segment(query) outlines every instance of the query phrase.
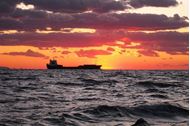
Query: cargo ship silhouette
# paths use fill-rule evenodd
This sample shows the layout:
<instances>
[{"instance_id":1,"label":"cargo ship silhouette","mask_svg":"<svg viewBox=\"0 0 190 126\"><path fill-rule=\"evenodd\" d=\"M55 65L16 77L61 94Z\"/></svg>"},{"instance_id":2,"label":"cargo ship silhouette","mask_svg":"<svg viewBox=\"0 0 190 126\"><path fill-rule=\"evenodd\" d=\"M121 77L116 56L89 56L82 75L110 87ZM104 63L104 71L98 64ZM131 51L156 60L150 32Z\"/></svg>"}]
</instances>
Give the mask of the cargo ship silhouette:
<instances>
[{"instance_id":1,"label":"cargo ship silhouette","mask_svg":"<svg viewBox=\"0 0 190 126\"><path fill-rule=\"evenodd\" d=\"M61 65L57 64L57 61L53 59L54 60L50 60L49 64L47 64L47 68L50 69L101 69L101 66L103 65L96 65L92 64L80 65L75 67L75 66L68 67Z\"/></svg>"}]
</instances>

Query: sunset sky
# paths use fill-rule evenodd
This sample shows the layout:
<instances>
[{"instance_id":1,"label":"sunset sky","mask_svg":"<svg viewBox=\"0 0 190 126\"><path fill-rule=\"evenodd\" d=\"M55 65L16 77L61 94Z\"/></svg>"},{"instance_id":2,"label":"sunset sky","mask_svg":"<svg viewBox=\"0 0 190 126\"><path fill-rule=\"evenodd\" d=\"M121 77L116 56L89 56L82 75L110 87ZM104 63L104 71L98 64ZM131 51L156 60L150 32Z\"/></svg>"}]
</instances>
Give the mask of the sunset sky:
<instances>
[{"instance_id":1,"label":"sunset sky","mask_svg":"<svg viewBox=\"0 0 190 126\"><path fill-rule=\"evenodd\" d=\"M46 63L53 58L57 60L59 64L67 66L75 66L83 64L98 64L103 65L103 69L184 69L188 69L189 59L188 61L189 51L189 31L188 0L0 0L0 66L3 66L11 68L36 69L46 69Z\"/></svg>"}]
</instances>

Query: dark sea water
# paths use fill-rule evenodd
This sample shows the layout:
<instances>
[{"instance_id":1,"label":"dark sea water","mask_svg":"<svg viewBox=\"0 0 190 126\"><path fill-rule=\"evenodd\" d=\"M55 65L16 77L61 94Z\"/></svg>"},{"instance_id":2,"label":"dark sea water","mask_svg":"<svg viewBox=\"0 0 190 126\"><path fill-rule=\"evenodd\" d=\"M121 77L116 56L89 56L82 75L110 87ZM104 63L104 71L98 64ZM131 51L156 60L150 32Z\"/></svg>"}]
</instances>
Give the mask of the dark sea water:
<instances>
[{"instance_id":1,"label":"dark sea water","mask_svg":"<svg viewBox=\"0 0 190 126\"><path fill-rule=\"evenodd\" d=\"M151 126L187 126L189 118L189 92L188 71L115 71L93 70L0 70L0 125L3 126L130 126L135 123L137 119L142 118L148 122Z\"/></svg>"}]
</instances>

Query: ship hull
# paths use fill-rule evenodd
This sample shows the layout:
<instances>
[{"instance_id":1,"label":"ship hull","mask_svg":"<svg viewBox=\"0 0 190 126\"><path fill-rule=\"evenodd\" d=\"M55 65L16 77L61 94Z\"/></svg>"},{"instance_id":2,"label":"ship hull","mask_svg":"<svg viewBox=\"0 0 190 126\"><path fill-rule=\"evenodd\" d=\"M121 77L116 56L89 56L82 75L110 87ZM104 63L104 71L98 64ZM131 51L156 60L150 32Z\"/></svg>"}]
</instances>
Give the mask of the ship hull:
<instances>
[{"instance_id":1,"label":"ship hull","mask_svg":"<svg viewBox=\"0 0 190 126\"><path fill-rule=\"evenodd\" d=\"M47 63L47 68L50 69L101 69L101 65L88 65L73 67L63 67L62 65L52 66L48 64Z\"/></svg>"}]
</instances>

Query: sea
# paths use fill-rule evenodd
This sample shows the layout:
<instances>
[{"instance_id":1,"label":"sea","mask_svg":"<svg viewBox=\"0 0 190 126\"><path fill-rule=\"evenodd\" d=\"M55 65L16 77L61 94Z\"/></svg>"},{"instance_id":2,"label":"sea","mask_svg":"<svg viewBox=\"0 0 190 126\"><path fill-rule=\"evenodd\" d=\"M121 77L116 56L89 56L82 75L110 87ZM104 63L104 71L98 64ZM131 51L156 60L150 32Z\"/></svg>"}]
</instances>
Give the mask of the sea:
<instances>
[{"instance_id":1,"label":"sea","mask_svg":"<svg viewBox=\"0 0 190 126\"><path fill-rule=\"evenodd\" d=\"M0 70L0 126L131 126L140 118L144 119L150 126L189 126L189 71L182 71L178 70L168 71L152 70L148 71L144 70L141 71L135 70L69 70L8 70Z\"/></svg>"}]
</instances>

